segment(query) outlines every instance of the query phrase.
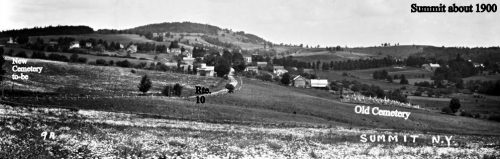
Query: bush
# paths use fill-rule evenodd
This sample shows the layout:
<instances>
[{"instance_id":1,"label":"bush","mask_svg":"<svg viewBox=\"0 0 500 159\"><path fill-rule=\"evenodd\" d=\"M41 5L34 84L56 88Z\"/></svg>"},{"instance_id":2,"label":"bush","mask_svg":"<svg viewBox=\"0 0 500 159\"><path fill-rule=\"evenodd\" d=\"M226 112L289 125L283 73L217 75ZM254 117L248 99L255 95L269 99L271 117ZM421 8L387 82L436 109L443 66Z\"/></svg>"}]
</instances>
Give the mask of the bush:
<instances>
[{"instance_id":1,"label":"bush","mask_svg":"<svg viewBox=\"0 0 500 159\"><path fill-rule=\"evenodd\" d=\"M116 65L122 67L130 67L131 65L131 63L127 60L123 60L125 61L120 61L116 62Z\"/></svg>"},{"instance_id":2,"label":"bush","mask_svg":"<svg viewBox=\"0 0 500 159\"><path fill-rule=\"evenodd\" d=\"M144 75L142 78L140 83L138 87L139 89L139 91L143 92L144 95L152 86L152 83L150 79L149 79L147 75Z\"/></svg>"},{"instance_id":3,"label":"bush","mask_svg":"<svg viewBox=\"0 0 500 159\"><path fill-rule=\"evenodd\" d=\"M179 84L177 83L176 83L173 88L174 92L174 95L179 96L181 96L183 87Z\"/></svg>"},{"instance_id":4,"label":"bush","mask_svg":"<svg viewBox=\"0 0 500 159\"><path fill-rule=\"evenodd\" d=\"M21 51L19 52L14 56L18 57L27 58L27 53L26 55L25 51Z\"/></svg>"},{"instance_id":5,"label":"bush","mask_svg":"<svg viewBox=\"0 0 500 159\"><path fill-rule=\"evenodd\" d=\"M225 88L228 89L228 93L233 93L235 88L232 84L226 84Z\"/></svg>"},{"instance_id":6,"label":"bush","mask_svg":"<svg viewBox=\"0 0 500 159\"><path fill-rule=\"evenodd\" d=\"M96 65L105 66L107 65L106 61L103 59L97 59L96 61Z\"/></svg>"},{"instance_id":7,"label":"bush","mask_svg":"<svg viewBox=\"0 0 500 159\"><path fill-rule=\"evenodd\" d=\"M454 113L450 107L443 107L441 111L446 114L453 114Z\"/></svg>"},{"instance_id":8,"label":"bush","mask_svg":"<svg viewBox=\"0 0 500 159\"><path fill-rule=\"evenodd\" d=\"M450 102L449 107L453 112L453 113L457 112L461 105L459 99L455 98L452 98Z\"/></svg>"},{"instance_id":9,"label":"bush","mask_svg":"<svg viewBox=\"0 0 500 159\"><path fill-rule=\"evenodd\" d=\"M494 121L500 122L500 115L492 115L487 119Z\"/></svg>"},{"instance_id":10,"label":"bush","mask_svg":"<svg viewBox=\"0 0 500 159\"><path fill-rule=\"evenodd\" d=\"M256 77L259 79L265 81L273 81L272 76L271 75L267 73L264 73Z\"/></svg>"},{"instance_id":11,"label":"bush","mask_svg":"<svg viewBox=\"0 0 500 159\"><path fill-rule=\"evenodd\" d=\"M57 54L49 54L47 58L47 59L55 61L59 61L68 62L69 60L66 56Z\"/></svg>"},{"instance_id":12,"label":"bush","mask_svg":"<svg viewBox=\"0 0 500 159\"><path fill-rule=\"evenodd\" d=\"M77 60L78 63L87 63L87 58L83 57L79 57Z\"/></svg>"},{"instance_id":13,"label":"bush","mask_svg":"<svg viewBox=\"0 0 500 159\"><path fill-rule=\"evenodd\" d=\"M134 74L137 72L133 69L132 68L131 73L135 73Z\"/></svg>"},{"instance_id":14,"label":"bush","mask_svg":"<svg viewBox=\"0 0 500 159\"><path fill-rule=\"evenodd\" d=\"M113 66L114 65L114 61L112 60L111 59L108 63L109 66Z\"/></svg>"},{"instance_id":15,"label":"bush","mask_svg":"<svg viewBox=\"0 0 500 159\"><path fill-rule=\"evenodd\" d=\"M281 83L284 85L288 86L290 83L291 77L289 73L284 73L281 79Z\"/></svg>"},{"instance_id":16,"label":"bush","mask_svg":"<svg viewBox=\"0 0 500 159\"><path fill-rule=\"evenodd\" d=\"M40 52L33 52L33 55L32 53L31 58L41 59L45 59L48 57L44 54L46 53Z\"/></svg>"},{"instance_id":17,"label":"bush","mask_svg":"<svg viewBox=\"0 0 500 159\"><path fill-rule=\"evenodd\" d=\"M70 58L70 62L78 62L79 57L78 54L75 53L71 55Z\"/></svg>"},{"instance_id":18,"label":"bush","mask_svg":"<svg viewBox=\"0 0 500 159\"><path fill-rule=\"evenodd\" d=\"M170 96L172 93L172 87L169 85L167 85L167 87L166 85L162 91L162 94L166 96Z\"/></svg>"}]
</instances>

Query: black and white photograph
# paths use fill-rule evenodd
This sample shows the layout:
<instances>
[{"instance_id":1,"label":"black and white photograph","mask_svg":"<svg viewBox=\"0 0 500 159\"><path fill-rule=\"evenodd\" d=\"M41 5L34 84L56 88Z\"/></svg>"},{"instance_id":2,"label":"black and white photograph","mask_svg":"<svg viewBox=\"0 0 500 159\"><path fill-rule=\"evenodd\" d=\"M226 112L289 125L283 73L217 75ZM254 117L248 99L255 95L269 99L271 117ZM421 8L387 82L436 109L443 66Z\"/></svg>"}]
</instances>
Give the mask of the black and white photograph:
<instances>
[{"instance_id":1,"label":"black and white photograph","mask_svg":"<svg viewBox=\"0 0 500 159\"><path fill-rule=\"evenodd\" d=\"M257 159L430 158L458 158L491 159L500 158L500 11L497 11L500 1L491 0L23 0L0 0L0 158L57 159L63 158L152 159L180 158L195 159Z\"/></svg>"}]
</instances>

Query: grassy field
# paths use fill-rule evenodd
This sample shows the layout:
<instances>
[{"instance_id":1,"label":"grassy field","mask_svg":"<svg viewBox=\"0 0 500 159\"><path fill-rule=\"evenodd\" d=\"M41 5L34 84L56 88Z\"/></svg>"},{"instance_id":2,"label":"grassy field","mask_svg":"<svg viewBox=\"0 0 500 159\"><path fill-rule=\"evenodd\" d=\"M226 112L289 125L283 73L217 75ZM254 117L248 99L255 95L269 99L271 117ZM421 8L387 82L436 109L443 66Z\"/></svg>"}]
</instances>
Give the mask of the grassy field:
<instances>
[{"instance_id":1,"label":"grassy field","mask_svg":"<svg viewBox=\"0 0 500 159\"><path fill-rule=\"evenodd\" d=\"M34 87L45 92L51 92L60 94L77 95L108 95L106 96L136 94L140 93L137 87L142 76L147 74L152 81L153 86L149 92L157 94L162 90L164 86L179 83L185 87L183 94L188 95L194 94L194 86L199 85L216 90L222 89L227 81L222 79L213 77L202 77L194 75L181 74L177 73L136 69L107 66L95 66L80 64L34 59L28 59L28 66L41 67L45 68L41 74L35 73L28 73L30 79L26 81L22 80L13 81L9 76L13 73L11 69L7 69L6 77L8 85L13 86L19 90L30 90ZM3 66L6 68L12 68L11 58L7 57L8 62Z\"/></svg>"},{"instance_id":2,"label":"grassy field","mask_svg":"<svg viewBox=\"0 0 500 159\"><path fill-rule=\"evenodd\" d=\"M84 157L88 158L116 156L123 157L147 157L170 156L211 158L228 156L236 158L320 158L415 157L430 156L451 157L483 157L500 156L494 146L499 146L500 124L496 122L478 119L446 115L428 111L386 106L377 106L381 109L405 111L411 112L409 119L364 115L354 113L354 104L342 103L334 96L323 90L293 88L253 79L241 78L235 93L216 95L206 95L206 104L196 104L196 98L183 99L158 96L141 96L136 88L142 75L148 74L153 82L152 93L158 93L165 84L180 83L185 86L183 95L194 95L193 85L209 86L211 91L223 89L226 80L165 72L142 70L132 73L129 68L94 66L61 62L28 59L28 65L45 67L42 74L30 74L30 81L17 81L7 80L4 87L19 90L37 90L41 92L57 94L41 94L40 98L30 97L10 97L5 99L0 106L0 144L2 148L0 158L11 156L29 155L41 157L72 158ZM388 143L382 142L368 143L360 142L361 134L416 135L420 136L416 143ZM454 137L451 147L446 147L442 144L431 144L431 135L450 135ZM56 133L55 139L43 139L40 135L43 131ZM9 60L5 67L11 68ZM11 69L6 76L12 74Z\"/></svg>"},{"instance_id":3,"label":"grassy field","mask_svg":"<svg viewBox=\"0 0 500 159\"><path fill-rule=\"evenodd\" d=\"M0 105L0 115L2 119L0 123L0 145L2 149L0 153L0 158L9 158L22 156L29 158L106 158L110 157L127 158L413 158L418 157L463 158L494 158L500 156L495 146L499 146L499 136L476 136L438 133L423 133L411 131L403 132L394 132L383 130L347 129L341 127L325 128L292 128L251 126L232 124L215 124L198 122L151 118L133 114L81 110L75 111L63 109L31 108L15 107ZM404 142L400 140L396 142L361 142L360 135L391 135L401 137L407 135L415 135L419 137L414 142ZM450 147L443 143L432 143L432 137L439 136L451 136ZM47 135L43 136L44 132L53 136Z\"/></svg>"}]
</instances>

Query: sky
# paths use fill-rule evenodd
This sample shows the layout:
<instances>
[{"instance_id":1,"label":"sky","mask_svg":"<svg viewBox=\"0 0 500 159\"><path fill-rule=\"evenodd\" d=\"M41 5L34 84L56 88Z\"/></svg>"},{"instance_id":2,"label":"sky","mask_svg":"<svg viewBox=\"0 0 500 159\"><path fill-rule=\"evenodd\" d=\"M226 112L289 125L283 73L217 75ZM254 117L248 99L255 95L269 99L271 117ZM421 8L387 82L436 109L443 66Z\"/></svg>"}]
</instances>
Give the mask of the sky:
<instances>
[{"instance_id":1,"label":"sky","mask_svg":"<svg viewBox=\"0 0 500 159\"><path fill-rule=\"evenodd\" d=\"M448 6L453 4L460 5L469 5L479 3L499 3L493 0L345 0L0 0L0 30L17 29L29 27L55 25L86 25L96 29L125 29L154 23L187 21L214 25L220 27L254 34L274 43L296 44L330 46L375 46L386 42L394 44L407 45L462 46L472 47L481 46L500 46L500 11L493 13L410 13L411 4L424 5L435 5L444 4Z\"/></svg>"}]
</instances>

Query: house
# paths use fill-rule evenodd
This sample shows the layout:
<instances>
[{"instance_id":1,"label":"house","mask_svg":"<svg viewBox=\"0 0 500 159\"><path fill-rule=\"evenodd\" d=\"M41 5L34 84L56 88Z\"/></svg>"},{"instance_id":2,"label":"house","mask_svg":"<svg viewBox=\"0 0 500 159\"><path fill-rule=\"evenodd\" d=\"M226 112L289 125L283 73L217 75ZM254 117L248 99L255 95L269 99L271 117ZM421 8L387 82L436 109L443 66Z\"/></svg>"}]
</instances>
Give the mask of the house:
<instances>
[{"instance_id":1,"label":"house","mask_svg":"<svg viewBox=\"0 0 500 159\"><path fill-rule=\"evenodd\" d=\"M131 45L127 48L127 52L130 53L136 53L137 51L137 46L132 44L133 45Z\"/></svg>"},{"instance_id":2,"label":"house","mask_svg":"<svg viewBox=\"0 0 500 159\"><path fill-rule=\"evenodd\" d=\"M119 44L120 49L123 49L124 47L124 45L123 44Z\"/></svg>"},{"instance_id":3,"label":"house","mask_svg":"<svg viewBox=\"0 0 500 159\"><path fill-rule=\"evenodd\" d=\"M283 75L283 74L288 72L285 68L284 70L284 66L273 66L273 73L279 76Z\"/></svg>"},{"instance_id":4,"label":"house","mask_svg":"<svg viewBox=\"0 0 500 159\"><path fill-rule=\"evenodd\" d=\"M90 48L92 47L92 43L90 42L86 42L85 45L85 47Z\"/></svg>"},{"instance_id":5,"label":"house","mask_svg":"<svg viewBox=\"0 0 500 159\"><path fill-rule=\"evenodd\" d=\"M54 46L58 45L58 42L56 41L50 41L48 42L49 46Z\"/></svg>"},{"instance_id":6,"label":"house","mask_svg":"<svg viewBox=\"0 0 500 159\"><path fill-rule=\"evenodd\" d=\"M310 79L310 87L315 88L326 88L328 85L328 80L326 79Z\"/></svg>"},{"instance_id":7,"label":"house","mask_svg":"<svg viewBox=\"0 0 500 159\"><path fill-rule=\"evenodd\" d=\"M473 66L476 68L480 67L484 67L484 65L480 63L473 63Z\"/></svg>"},{"instance_id":8,"label":"house","mask_svg":"<svg viewBox=\"0 0 500 159\"><path fill-rule=\"evenodd\" d=\"M245 63L250 64L248 63L252 63L252 57L248 56L249 57L244 57L244 59Z\"/></svg>"},{"instance_id":9,"label":"house","mask_svg":"<svg viewBox=\"0 0 500 159\"><path fill-rule=\"evenodd\" d=\"M80 45L78 41L75 41L71 42L71 43L69 47L69 49L81 48L80 47Z\"/></svg>"},{"instance_id":10,"label":"house","mask_svg":"<svg viewBox=\"0 0 500 159\"><path fill-rule=\"evenodd\" d=\"M195 60L195 58L189 57L183 57L183 59L182 59L184 63L188 64L189 65L193 65L193 64Z\"/></svg>"},{"instance_id":11,"label":"house","mask_svg":"<svg viewBox=\"0 0 500 159\"><path fill-rule=\"evenodd\" d=\"M314 70L312 69L303 69L303 73L307 73L310 74L314 73Z\"/></svg>"},{"instance_id":12,"label":"house","mask_svg":"<svg viewBox=\"0 0 500 159\"><path fill-rule=\"evenodd\" d=\"M255 71L253 72L258 73L259 71L258 72L258 67L256 66L247 66L245 69L245 71Z\"/></svg>"},{"instance_id":13,"label":"house","mask_svg":"<svg viewBox=\"0 0 500 159\"><path fill-rule=\"evenodd\" d=\"M14 44L15 43L12 37L9 37L9 41L8 39L7 44Z\"/></svg>"},{"instance_id":14,"label":"house","mask_svg":"<svg viewBox=\"0 0 500 159\"><path fill-rule=\"evenodd\" d=\"M305 88L308 84L308 79L299 75L295 76L292 80L292 85L295 87Z\"/></svg>"},{"instance_id":15,"label":"house","mask_svg":"<svg viewBox=\"0 0 500 159\"><path fill-rule=\"evenodd\" d=\"M197 75L200 76L208 76L212 77L215 76L214 66L206 66L205 62L204 64L203 62L198 69L197 67Z\"/></svg>"},{"instance_id":16,"label":"house","mask_svg":"<svg viewBox=\"0 0 500 159\"><path fill-rule=\"evenodd\" d=\"M438 68L440 67L440 65L436 63L437 64L430 63L428 64L423 64L422 67L423 69L428 71L433 72Z\"/></svg>"},{"instance_id":17,"label":"house","mask_svg":"<svg viewBox=\"0 0 500 159\"><path fill-rule=\"evenodd\" d=\"M182 53L180 48L171 48L166 51L169 53L173 53L171 54L177 55Z\"/></svg>"},{"instance_id":18,"label":"house","mask_svg":"<svg viewBox=\"0 0 500 159\"><path fill-rule=\"evenodd\" d=\"M262 69L262 68L267 66L267 62L257 62L257 67L258 67Z\"/></svg>"}]
</instances>

